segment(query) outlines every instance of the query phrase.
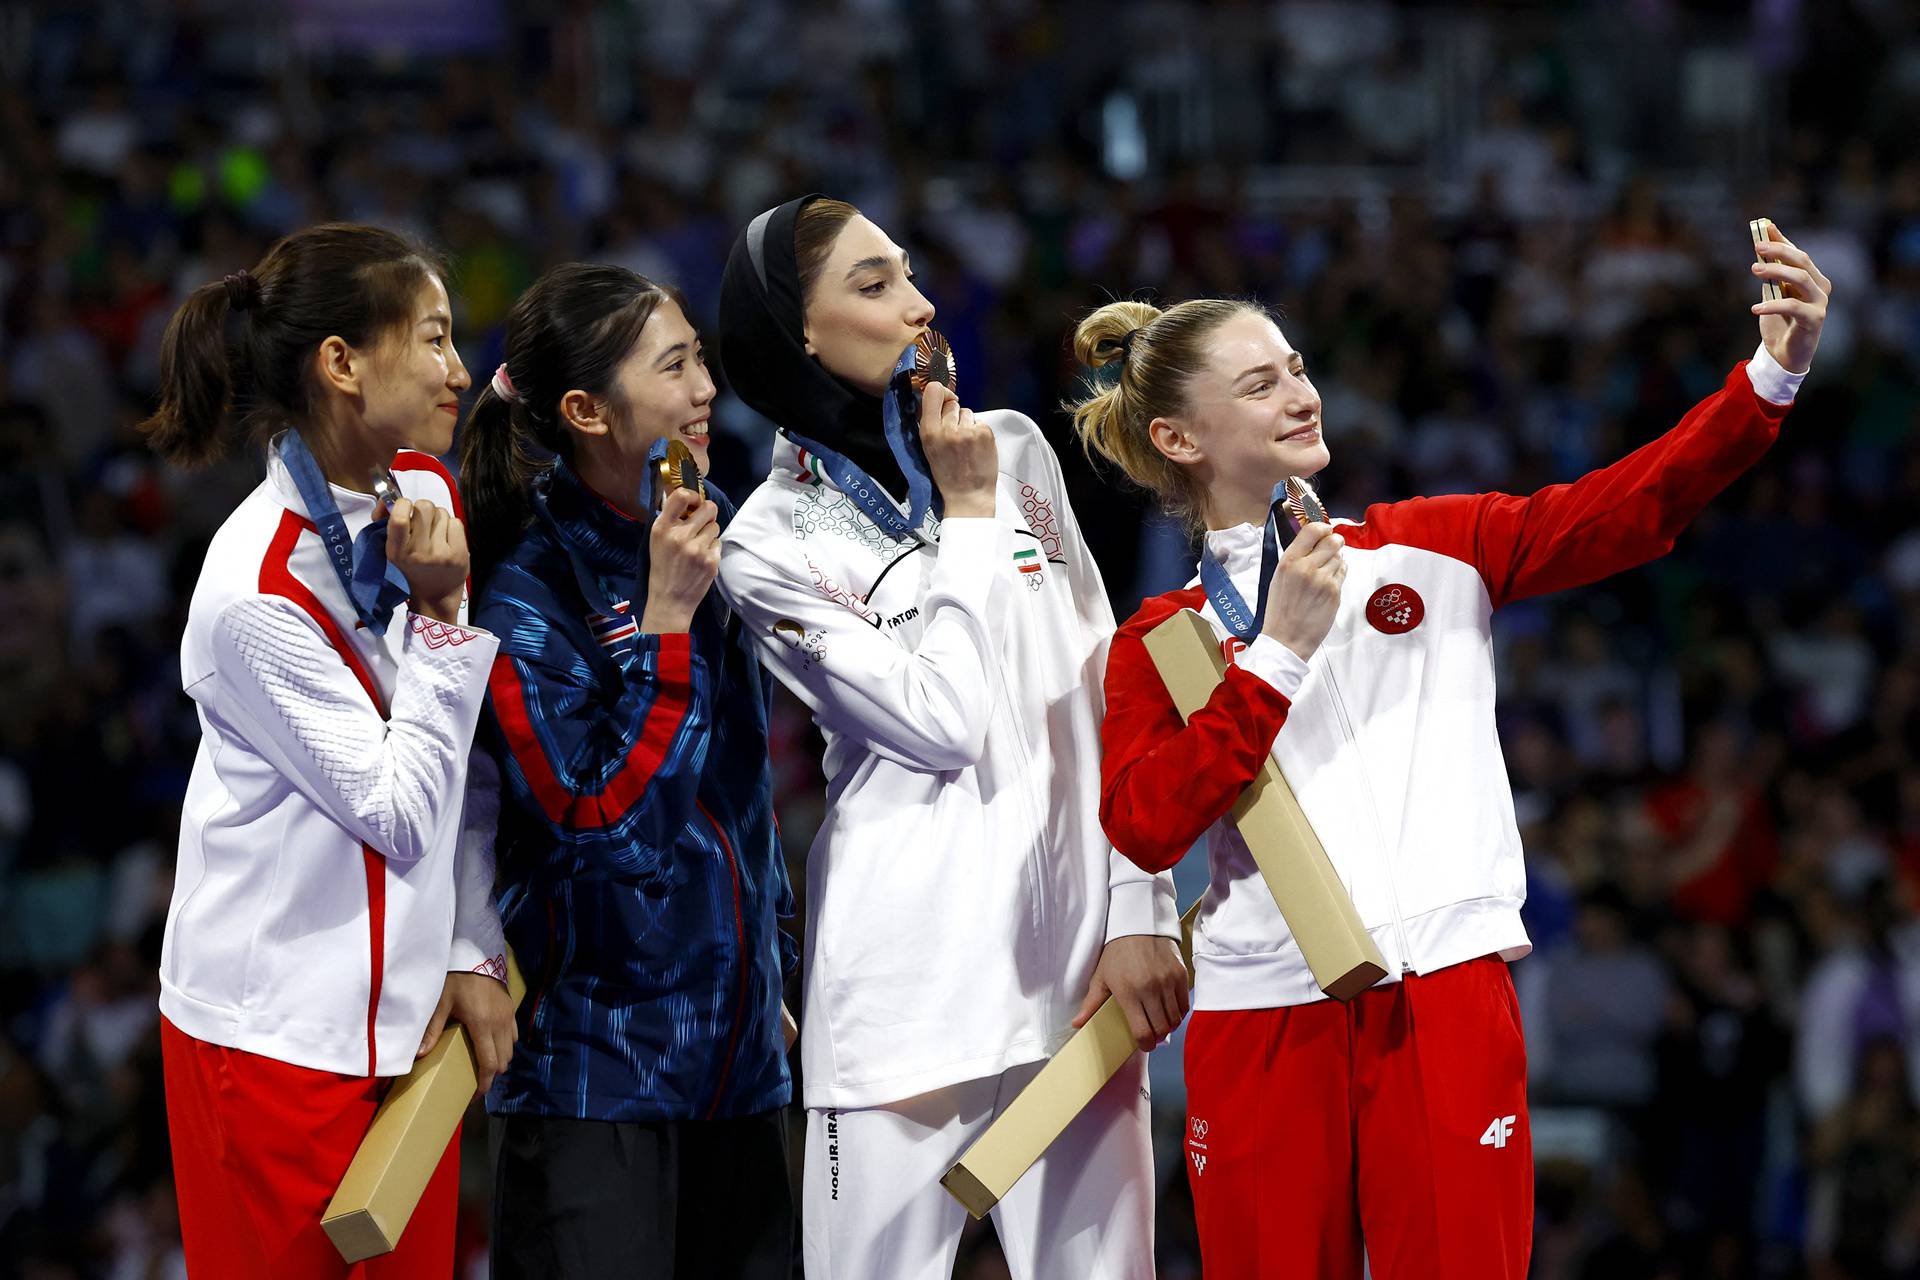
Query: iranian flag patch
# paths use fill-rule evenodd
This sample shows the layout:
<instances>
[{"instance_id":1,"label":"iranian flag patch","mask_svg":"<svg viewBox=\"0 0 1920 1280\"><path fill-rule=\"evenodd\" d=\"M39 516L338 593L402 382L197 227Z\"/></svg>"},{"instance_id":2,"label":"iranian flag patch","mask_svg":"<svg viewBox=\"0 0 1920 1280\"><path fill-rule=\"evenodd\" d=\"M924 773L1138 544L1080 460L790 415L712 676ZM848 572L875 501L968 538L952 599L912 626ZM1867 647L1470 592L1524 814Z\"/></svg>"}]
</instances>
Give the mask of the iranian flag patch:
<instances>
[{"instance_id":1,"label":"iranian flag patch","mask_svg":"<svg viewBox=\"0 0 1920 1280\"><path fill-rule=\"evenodd\" d=\"M1044 567L1044 561L1040 555L1038 548L1027 548L1015 552L1013 557L1014 563L1023 574L1037 574L1042 572Z\"/></svg>"}]
</instances>

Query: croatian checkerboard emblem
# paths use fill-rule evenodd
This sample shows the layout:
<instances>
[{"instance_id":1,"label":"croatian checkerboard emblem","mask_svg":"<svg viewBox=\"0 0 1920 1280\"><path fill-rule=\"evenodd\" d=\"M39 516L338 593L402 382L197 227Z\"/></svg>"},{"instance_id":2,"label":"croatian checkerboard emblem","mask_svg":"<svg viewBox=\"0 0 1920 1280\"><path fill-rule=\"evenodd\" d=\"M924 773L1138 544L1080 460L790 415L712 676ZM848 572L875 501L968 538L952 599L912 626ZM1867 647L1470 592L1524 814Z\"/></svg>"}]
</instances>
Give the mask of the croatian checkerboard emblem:
<instances>
[{"instance_id":1,"label":"croatian checkerboard emblem","mask_svg":"<svg viewBox=\"0 0 1920 1280\"><path fill-rule=\"evenodd\" d=\"M1389 584L1378 589L1369 600L1365 610L1367 620L1376 630L1389 635L1403 634L1417 627L1424 618L1424 602L1413 588L1404 584Z\"/></svg>"}]
</instances>

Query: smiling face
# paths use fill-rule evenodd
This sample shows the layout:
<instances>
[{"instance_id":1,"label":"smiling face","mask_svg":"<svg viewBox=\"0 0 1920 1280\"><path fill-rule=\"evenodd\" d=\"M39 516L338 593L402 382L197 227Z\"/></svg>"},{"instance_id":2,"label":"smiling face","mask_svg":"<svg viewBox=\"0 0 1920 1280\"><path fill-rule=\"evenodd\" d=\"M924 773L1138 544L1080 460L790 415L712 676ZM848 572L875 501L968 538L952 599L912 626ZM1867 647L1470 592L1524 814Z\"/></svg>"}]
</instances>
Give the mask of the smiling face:
<instances>
[{"instance_id":1,"label":"smiling face","mask_svg":"<svg viewBox=\"0 0 1920 1280\"><path fill-rule=\"evenodd\" d=\"M903 350L932 323L936 309L914 285L907 254L867 218L856 215L844 224L804 301L804 334L807 350L830 372L866 394L882 395Z\"/></svg>"},{"instance_id":2,"label":"smiling face","mask_svg":"<svg viewBox=\"0 0 1920 1280\"><path fill-rule=\"evenodd\" d=\"M660 439L679 439L691 449L703 475L708 471L709 420L716 387L707 369L701 338L675 301L663 298L646 321L635 344L614 374L613 387L619 407L611 435L623 455L644 459L649 449Z\"/></svg>"},{"instance_id":3,"label":"smiling face","mask_svg":"<svg viewBox=\"0 0 1920 1280\"><path fill-rule=\"evenodd\" d=\"M573 461L583 481L607 501L632 515L643 512L651 486L646 454L661 439L679 440L691 450L701 473L707 473L710 408L716 388L707 370L699 336L675 301L664 296L648 315L629 351L613 370L606 395L596 395L577 388L564 392L559 401L560 415L573 434Z\"/></svg>"},{"instance_id":4,"label":"smiling face","mask_svg":"<svg viewBox=\"0 0 1920 1280\"><path fill-rule=\"evenodd\" d=\"M449 298L438 275L429 274L416 296L410 315L365 355L365 378L360 384L364 423L379 456L388 457L396 450L407 447L439 456L448 452L459 415L461 394L472 381L453 344Z\"/></svg>"},{"instance_id":5,"label":"smiling face","mask_svg":"<svg viewBox=\"0 0 1920 1280\"><path fill-rule=\"evenodd\" d=\"M1216 528L1263 519L1274 485L1291 476L1310 477L1329 465L1330 454L1322 435L1321 400L1307 374L1304 360L1270 319L1253 311L1243 311L1223 321L1208 335L1204 364L1188 381L1186 406L1178 415L1154 419L1149 431L1156 447L1168 458L1190 469L1206 493L1209 526Z\"/></svg>"}]
</instances>

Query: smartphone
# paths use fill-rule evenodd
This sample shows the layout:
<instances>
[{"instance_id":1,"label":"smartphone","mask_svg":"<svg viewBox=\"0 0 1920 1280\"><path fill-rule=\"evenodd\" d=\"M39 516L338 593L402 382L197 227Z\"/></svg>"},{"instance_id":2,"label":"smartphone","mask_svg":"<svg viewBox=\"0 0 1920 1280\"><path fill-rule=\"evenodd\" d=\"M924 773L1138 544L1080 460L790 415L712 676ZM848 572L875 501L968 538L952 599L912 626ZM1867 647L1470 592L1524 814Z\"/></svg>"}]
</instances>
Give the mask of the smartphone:
<instances>
[{"instance_id":1,"label":"smartphone","mask_svg":"<svg viewBox=\"0 0 1920 1280\"><path fill-rule=\"evenodd\" d=\"M1756 247L1771 240L1770 232L1772 227L1770 219L1762 217L1750 221L1750 232L1753 243ZM1762 301L1779 301L1783 295L1779 283L1769 280L1762 280ZM1767 261L1756 253L1757 261Z\"/></svg>"}]
</instances>

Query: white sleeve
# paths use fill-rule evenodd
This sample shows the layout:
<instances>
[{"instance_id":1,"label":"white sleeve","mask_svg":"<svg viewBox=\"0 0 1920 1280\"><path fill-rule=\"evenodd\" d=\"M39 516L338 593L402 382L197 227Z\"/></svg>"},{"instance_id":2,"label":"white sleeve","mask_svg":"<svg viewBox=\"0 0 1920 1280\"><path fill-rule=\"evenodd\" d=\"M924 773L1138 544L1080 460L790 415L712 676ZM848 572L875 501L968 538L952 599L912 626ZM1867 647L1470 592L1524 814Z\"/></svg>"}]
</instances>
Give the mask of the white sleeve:
<instances>
[{"instance_id":1,"label":"white sleeve","mask_svg":"<svg viewBox=\"0 0 1920 1280\"><path fill-rule=\"evenodd\" d=\"M212 626L213 689L190 688L325 814L365 844L400 862L413 862L429 853L463 801L467 760L498 642L490 633L407 614L396 692L385 720L339 654L301 607L276 597L248 596L224 606Z\"/></svg>"},{"instance_id":2,"label":"white sleeve","mask_svg":"<svg viewBox=\"0 0 1920 1280\"><path fill-rule=\"evenodd\" d=\"M1786 370L1771 354L1763 342L1758 345L1747 366L1747 374L1757 396L1764 401L1778 405L1792 403L1809 370L1796 373Z\"/></svg>"},{"instance_id":3,"label":"white sleeve","mask_svg":"<svg viewBox=\"0 0 1920 1280\"><path fill-rule=\"evenodd\" d=\"M857 599L814 577L797 545L783 539L771 558L739 537L723 537L718 584L755 639L765 662L810 710L823 728L859 741L876 753L911 768L939 772L971 766L981 758L995 696L995 680L989 666L1001 651L1007 608L994 589L1010 552L1011 533L992 518L953 518L942 522L930 590L919 606L924 622L920 644L911 652L883 633L859 608Z\"/></svg>"},{"instance_id":4,"label":"white sleeve","mask_svg":"<svg viewBox=\"0 0 1920 1280\"><path fill-rule=\"evenodd\" d=\"M1257 634L1249 646L1237 654L1235 663L1255 675L1272 688L1290 700L1294 700L1309 671L1308 663L1280 642L1262 632Z\"/></svg>"},{"instance_id":5,"label":"white sleeve","mask_svg":"<svg viewBox=\"0 0 1920 1280\"><path fill-rule=\"evenodd\" d=\"M1065 481L1053 449L1034 425L1031 449L1043 455L1048 484L1053 488L1061 530L1062 551L1087 653L1081 686L1087 700L1096 742L1104 711L1104 682L1108 649L1116 626L1100 570L1086 543L1066 493ZM1155 935L1179 941L1181 934L1176 894L1171 872L1149 873L1109 845L1109 895L1105 940L1110 941L1124 936ZM1100 760L1097 747L1091 759L1075 761L1076 766L1099 771ZM1093 816L1093 830L1100 831L1097 814ZM1100 794L1097 776L1091 793Z\"/></svg>"},{"instance_id":6,"label":"white sleeve","mask_svg":"<svg viewBox=\"0 0 1920 1280\"><path fill-rule=\"evenodd\" d=\"M505 982L506 972L504 935L495 899L495 839L500 808L500 775L491 753L476 747L469 757L466 791L455 861L455 902L453 938L447 967L449 971L484 972Z\"/></svg>"}]
</instances>

